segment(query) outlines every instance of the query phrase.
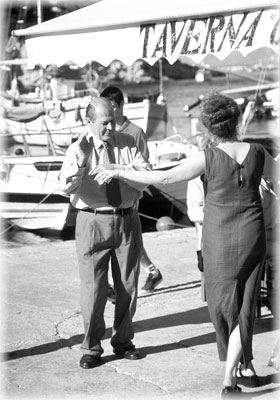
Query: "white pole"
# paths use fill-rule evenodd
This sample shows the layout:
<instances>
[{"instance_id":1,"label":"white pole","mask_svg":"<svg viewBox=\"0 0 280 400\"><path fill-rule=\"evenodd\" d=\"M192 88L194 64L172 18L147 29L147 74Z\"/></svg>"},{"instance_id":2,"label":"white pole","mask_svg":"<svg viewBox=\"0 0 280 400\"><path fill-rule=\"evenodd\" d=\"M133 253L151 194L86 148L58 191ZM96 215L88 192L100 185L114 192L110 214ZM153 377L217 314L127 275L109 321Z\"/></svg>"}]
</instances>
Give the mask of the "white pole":
<instances>
[{"instance_id":1,"label":"white pole","mask_svg":"<svg viewBox=\"0 0 280 400\"><path fill-rule=\"evenodd\" d=\"M166 99L164 98L163 87L163 70L162 59L159 59L159 77L160 85L159 90L160 88L160 93L157 99L157 103L160 104L161 104L165 103Z\"/></svg>"},{"instance_id":2,"label":"white pole","mask_svg":"<svg viewBox=\"0 0 280 400\"><path fill-rule=\"evenodd\" d=\"M42 13L41 4L41 0L37 0L37 23L40 24L42 23Z\"/></svg>"},{"instance_id":3,"label":"white pole","mask_svg":"<svg viewBox=\"0 0 280 400\"><path fill-rule=\"evenodd\" d=\"M160 94L163 98L163 72L162 59L159 59L159 71L160 87Z\"/></svg>"},{"instance_id":4,"label":"white pole","mask_svg":"<svg viewBox=\"0 0 280 400\"><path fill-rule=\"evenodd\" d=\"M41 0L37 0L37 23L40 24L42 23L42 15ZM41 97L44 98L45 98L44 85L44 78L43 73L43 69L40 65L41 84Z\"/></svg>"}]
</instances>

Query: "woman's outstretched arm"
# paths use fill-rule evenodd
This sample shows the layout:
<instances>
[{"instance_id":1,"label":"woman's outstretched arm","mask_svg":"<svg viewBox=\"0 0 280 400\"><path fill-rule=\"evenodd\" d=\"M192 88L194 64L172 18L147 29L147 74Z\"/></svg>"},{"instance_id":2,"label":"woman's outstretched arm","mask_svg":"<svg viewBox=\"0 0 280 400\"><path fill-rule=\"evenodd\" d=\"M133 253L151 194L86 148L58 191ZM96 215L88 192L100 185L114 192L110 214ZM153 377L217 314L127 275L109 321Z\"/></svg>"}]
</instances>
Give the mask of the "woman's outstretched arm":
<instances>
[{"instance_id":1,"label":"woman's outstretched arm","mask_svg":"<svg viewBox=\"0 0 280 400\"><path fill-rule=\"evenodd\" d=\"M163 185L175 183L189 180L201 175L205 172L205 156L203 150L196 155L192 157L187 159L180 165L168 170L164 171L144 171L112 170L108 170L102 171L97 174L95 178L100 184L104 183L108 183L112 178L117 178L122 180L129 184L135 182L150 185Z\"/></svg>"}]
</instances>

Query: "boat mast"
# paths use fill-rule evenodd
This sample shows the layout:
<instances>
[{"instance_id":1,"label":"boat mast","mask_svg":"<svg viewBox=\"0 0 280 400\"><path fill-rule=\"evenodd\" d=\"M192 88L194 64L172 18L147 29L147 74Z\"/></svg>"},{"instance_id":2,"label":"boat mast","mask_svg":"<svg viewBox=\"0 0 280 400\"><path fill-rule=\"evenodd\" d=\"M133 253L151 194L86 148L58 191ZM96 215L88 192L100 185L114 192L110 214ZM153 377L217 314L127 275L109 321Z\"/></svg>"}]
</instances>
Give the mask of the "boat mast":
<instances>
[{"instance_id":1,"label":"boat mast","mask_svg":"<svg viewBox=\"0 0 280 400\"><path fill-rule=\"evenodd\" d=\"M164 98L163 81L163 68L162 59L159 59L159 89L160 93L157 99L157 103L160 104L164 104L166 101L165 96Z\"/></svg>"},{"instance_id":2,"label":"boat mast","mask_svg":"<svg viewBox=\"0 0 280 400\"><path fill-rule=\"evenodd\" d=\"M37 24L41 24L42 22L42 13L41 4L41 0L37 0Z\"/></svg>"},{"instance_id":3,"label":"boat mast","mask_svg":"<svg viewBox=\"0 0 280 400\"><path fill-rule=\"evenodd\" d=\"M39 68L40 74L41 95L44 99L45 98L44 81L44 74L42 66L40 64L40 70ZM42 22L42 13L41 0L37 0L37 24L41 24Z\"/></svg>"}]
</instances>

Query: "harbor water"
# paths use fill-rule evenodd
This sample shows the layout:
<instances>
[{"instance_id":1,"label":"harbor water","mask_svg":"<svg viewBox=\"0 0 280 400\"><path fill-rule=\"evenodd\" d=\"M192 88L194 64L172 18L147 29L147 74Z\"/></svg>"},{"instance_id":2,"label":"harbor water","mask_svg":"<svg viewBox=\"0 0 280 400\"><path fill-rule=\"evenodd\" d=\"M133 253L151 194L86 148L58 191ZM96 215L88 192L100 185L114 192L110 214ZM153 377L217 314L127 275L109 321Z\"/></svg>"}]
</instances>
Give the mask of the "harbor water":
<instances>
[{"instance_id":1,"label":"harbor water","mask_svg":"<svg viewBox=\"0 0 280 400\"><path fill-rule=\"evenodd\" d=\"M202 82L197 82L194 80L184 80L168 81L164 83L164 97L166 98L168 109L168 135L170 136L177 132L185 139L192 137L192 118L197 118L199 114L199 106L194 108L187 114L184 110L184 105L190 105L196 102L200 96L204 96L213 90L217 90L219 91L233 89L243 89L250 86L255 85L255 83L248 79L236 77L227 78L226 76L209 78ZM279 118L269 119L262 118L258 119L255 119L248 125L247 136L262 136L267 135L279 137ZM257 92L252 91L251 96L253 97ZM238 95L234 96L238 98Z\"/></svg>"}]
</instances>

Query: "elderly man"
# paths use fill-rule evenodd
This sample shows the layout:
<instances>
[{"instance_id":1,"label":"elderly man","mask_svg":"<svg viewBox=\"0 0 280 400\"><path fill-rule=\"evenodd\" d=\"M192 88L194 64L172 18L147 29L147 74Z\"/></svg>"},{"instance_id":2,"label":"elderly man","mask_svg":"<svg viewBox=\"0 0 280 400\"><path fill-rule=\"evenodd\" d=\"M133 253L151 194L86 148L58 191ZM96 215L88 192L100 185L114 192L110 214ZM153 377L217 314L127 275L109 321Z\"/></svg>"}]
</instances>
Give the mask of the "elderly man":
<instances>
[{"instance_id":1,"label":"elderly man","mask_svg":"<svg viewBox=\"0 0 280 400\"><path fill-rule=\"evenodd\" d=\"M147 165L131 136L115 131L115 123L114 112L110 101L104 98L95 98L90 101L86 111L86 117L88 121L88 129L86 134L82 136L68 148L60 175L60 183L65 193L69 194L72 205L79 210L76 225L76 246L81 283L81 308L84 322L85 334L81 347L83 355L80 361L80 367L88 369L100 365L103 351L101 344L105 331L104 311L107 298L108 274L109 263L111 262L112 274L117 295L111 342L114 354L132 360L140 358L140 354L133 344L134 331L132 321L136 308L138 278L139 274L139 262L142 245L141 225L135 204L141 196L141 192L145 186L141 185L131 185L113 180L108 184L100 185L94 180L95 174L105 168L113 169L116 167L126 169L146 169Z\"/></svg>"}]
</instances>

